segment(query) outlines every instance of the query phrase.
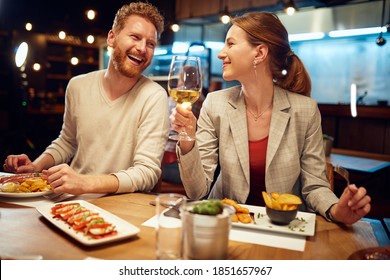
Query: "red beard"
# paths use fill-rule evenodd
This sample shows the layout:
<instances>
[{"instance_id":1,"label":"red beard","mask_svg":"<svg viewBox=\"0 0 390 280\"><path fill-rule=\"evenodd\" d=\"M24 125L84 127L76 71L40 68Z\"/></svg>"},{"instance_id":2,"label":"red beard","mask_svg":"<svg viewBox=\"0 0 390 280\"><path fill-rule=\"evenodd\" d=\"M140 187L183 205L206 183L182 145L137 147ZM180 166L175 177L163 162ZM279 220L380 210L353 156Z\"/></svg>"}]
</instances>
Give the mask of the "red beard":
<instances>
[{"instance_id":1,"label":"red beard","mask_svg":"<svg viewBox=\"0 0 390 280\"><path fill-rule=\"evenodd\" d=\"M128 54L123 51L120 49L114 44L112 55L112 61L115 68L115 69L123 75L129 78L135 78L139 77L146 68L150 65L150 61L146 63L145 64L145 60L138 66L132 65L134 64L129 63L129 59ZM135 56L139 56L138 54L134 54Z\"/></svg>"}]
</instances>

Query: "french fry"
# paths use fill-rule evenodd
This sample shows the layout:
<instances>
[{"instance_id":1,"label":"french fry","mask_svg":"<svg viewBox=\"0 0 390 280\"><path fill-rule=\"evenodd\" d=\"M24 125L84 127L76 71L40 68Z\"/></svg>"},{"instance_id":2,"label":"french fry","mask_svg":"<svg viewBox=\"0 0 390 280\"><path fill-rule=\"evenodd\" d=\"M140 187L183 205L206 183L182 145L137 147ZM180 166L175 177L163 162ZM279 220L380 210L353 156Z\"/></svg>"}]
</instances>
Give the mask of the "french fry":
<instances>
[{"instance_id":1,"label":"french fry","mask_svg":"<svg viewBox=\"0 0 390 280\"><path fill-rule=\"evenodd\" d=\"M282 210L282 205L277 201L279 200L272 199L272 206L271 208L278 210Z\"/></svg>"},{"instance_id":2,"label":"french fry","mask_svg":"<svg viewBox=\"0 0 390 280\"><path fill-rule=\"evenodd\" d=\"M31 178L27 179L23 182L29 185L33 185L35 183L44 181L40 178Z\"/></svg>"},{"instance_id":3,"label":"french fry","mask_svg":"<svg viewBox=\"0 0 390 280\"><path fill-rule=\"evenodd\" d=\"M18 185L17 186L14 191L14 192L21 193L40 192L48 191L53 189L48 183L47 185L47 181L41 178L28 178L26 180L19 184L20 183L14 183Z\"/></svg>"},{"instance_id":4,"label":"french fry","mask_svg":"<svg viewBox=\"0 0 390 280\"><path fill-rule=\"evenodd\" d=\"M229 205L234 207L236 211L236 213L249 213L249 210L246 208L241 206L235 201L231 199L224 198L222 201L222 203Z\"/></svg>"},{"instance_id":5,"label":"french fry","mask_svg":"<svg viewBox=\"0 0 390 280\"><path fill-rule=\"evenodd\" d=\"M237 212L238 211L240 213L249 214L249 209L245 207L243 207L239 205L238 206Z\"/></svg>"},{"instance_id":6,"label":"french fry","mask_svg":"<svg viewBox=\"0 0 390 280\"><path fill-rule=\"evenodd\" d=\"M250 215L249 215L246 213L237 213L238 220L242 223L246 224L251 223L252 219L251 219Z\"/></svg>"},{"instance_id":7,"label":"french fry","mask_svg":"<svg viewBox=\"0 0 390 280\"><path fill-rule=\"evenodd\" d=\"M274 192L269 193L271 194L271 198L275 199L276 201L280 195L278 194L280 193Z\"/></svg>"},{"instance_id":8,"label":"french fry","mask_svg":"<svg viewBox=\"0 0 390 280\"><path fill-rule=\"evenodd\" d=\"M297 205L289 205L287 210L293 210L297 209Z\"/></svg>"},{"instance_id":9,"label":"french fry","mask_svg":"<svg viewBox=\"0 0 390 280\"><path fill-rule=\"evenodd\" d=\"M236 222L249 223L251 222L251 218L249 214L249 209L240 205L235 201L231 199L225 198L222 201L222 203L232 206L235 208L236 212L233 216L232 218L232 222Z\"/></svg>"},{"instance_id":10,"label":"french fry","mask_svg":"<svg viewBox=\"0 0 390 280\"><path fill-rule=\"evenodd\" d=\"M280 204L293 204L297 205L302 204L302 203L301 199L297 196L292 194L284 193L286 194L280 194L277 200Z\"/></svg>"},{"instance_id":11,"label":"french fry","mask_svg":"<svg viewBox=\"0 0 390 280\"><path fill-rule=\"evenodd\" d=\"M262 194L265 204L270 208L273 208L272 198L267 192L263 191Z\"/></svg>"},{"instance_id":12,"label":"french fry","mask_svg":"<svg viewBox=\"0 0 390 280\"><path fill-rule=\"evenodd\" d=\"M28 187L22 185L18 188L17 192L31 192Z\"/></svg>"},{"instance_id":13,"label":"french fry","mask_svg":"<svg viewBox=\"0 0 390 280\"><path fill-rule=\"evenodd\" d=\"M302 200L297 196L292 194L284 193L286 194L281 194L274 192L272 192L269 194L263 190L262 195L265 203L267 207L278 210L285 210L285 211L297 209L298 205L302 204Z\"/></svg>"}]
</instances>

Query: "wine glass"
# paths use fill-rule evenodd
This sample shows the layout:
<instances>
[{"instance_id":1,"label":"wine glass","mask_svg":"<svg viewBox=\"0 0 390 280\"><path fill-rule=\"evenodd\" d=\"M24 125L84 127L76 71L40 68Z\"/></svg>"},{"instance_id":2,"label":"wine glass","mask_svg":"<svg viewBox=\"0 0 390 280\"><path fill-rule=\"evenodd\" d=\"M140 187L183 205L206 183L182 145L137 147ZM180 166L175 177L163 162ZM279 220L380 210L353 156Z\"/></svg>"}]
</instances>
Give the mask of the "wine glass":
<instances>
[{"instance_id":1,"label":"wine glass","mask_svg":"<svg viewBox=\"0 0 390 280\"><path fill-rule=\"evenodd\" d=\"M199 57L189 56L174 56L172 59L168 79L168 90L170 97L184 108L188 108L199 99L202 88L202 77L201 62ZM178 134L169 136L169 139L180 141L193 141L194 139L187 134L184 127Z\"/></svg>"}]
</instances>

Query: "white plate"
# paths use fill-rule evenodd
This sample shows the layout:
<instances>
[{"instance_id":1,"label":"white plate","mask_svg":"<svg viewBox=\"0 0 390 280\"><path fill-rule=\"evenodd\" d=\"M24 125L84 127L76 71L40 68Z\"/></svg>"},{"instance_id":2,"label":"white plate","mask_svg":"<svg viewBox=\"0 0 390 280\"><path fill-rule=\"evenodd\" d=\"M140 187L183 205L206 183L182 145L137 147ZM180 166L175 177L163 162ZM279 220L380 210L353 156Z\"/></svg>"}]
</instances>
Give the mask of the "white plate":
<instances>
[{"instance_id":1,"label":"white plate","mask_svg":"<svg viewBox=\"0 0 390 280\"><path fill-rule=\"evenodd\" d=\"M46 195L50 195L52 192L52 190L37 192L22 192L18 193L14 192L4 192L0 190L0 197L20 198L29 198L40 197ZM10 177L18 175L13 173L8 173L0 172L0 178L3 177ZM2 185L3 184L0 184L0 188Z\"/></svg>"},{"instance_id":2,"label":"white plate","mask_svg":"<svg viewBox=\"0 0 390 280\"><path fill-rule=\"evenodd\" d=\"M110 236L98 239L93 239L89 237L84 235L82 232L78 232L73 229L64 221L60 219L53 218L51 212L51 208L55 205L44 205L37 208L38 212L54 225L81 243L88 246L97 245L125 239L133 236L139 233L139 228L111 213L83 200L75 200L68 203L80 203L80 205L99 214L99 216L106 220L108 222L115 226L118 233L114 236Z\"/></svg>"},{"instance_id":3,"label":"white plate","mask_svg":"<svg viewBox=\"0 0 390 280\"><path fill-rule=\"evenodd\" d=\"M11 192L4 192L0 191L0 197L4 197L19 198L29 198L38 197L46 195L50 195L52 192L50 189L49 191L39 192L33 192L27 193L29 192L24 193L24 192L19 193Z\"/></svg>"},{"instance_id":4,"label":"white plate","mask_svg":"<svg viewBox=\"0 0 390 280\"><path fill-rule=\"evenodd\" d=\"M297 215L297 219L293 220L289 225L276 225L271 222L266 213L265 207L254 206L250 205L241 205L244 207L248 208L250 212L254 212L254 217L256 224L252 223L246 224L239 222L232 222L232 226L253 229L261 230L270 231L289 234L307 236L314 236L315 230L315 225L316 215L312 213L298 211Z\"/></svg>"}]
</instances>

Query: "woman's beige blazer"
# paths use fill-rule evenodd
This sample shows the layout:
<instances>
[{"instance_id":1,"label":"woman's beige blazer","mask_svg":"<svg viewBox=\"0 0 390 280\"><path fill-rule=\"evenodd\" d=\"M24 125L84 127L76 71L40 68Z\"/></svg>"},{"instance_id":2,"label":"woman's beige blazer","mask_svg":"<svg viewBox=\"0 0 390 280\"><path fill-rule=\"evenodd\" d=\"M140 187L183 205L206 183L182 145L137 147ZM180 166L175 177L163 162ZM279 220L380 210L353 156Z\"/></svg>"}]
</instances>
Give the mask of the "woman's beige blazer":
<instances>
[{"instance_id":1,"label":"woman's beige blazer","mask_svg":"<svg viewBox=\"0 0 390 280\"><path fill-rule=\"evenodd\" d=\"M194 199L199 199L208 195L211 198L230 198L245 204L250 188L247 120L245 101L239 85L231 88L209 93L203 104L199 118L195 146L187 155L182 155L177 147L181 177L188 196ZM337 203L338 199L330 189L325 173L326 167L323 146L321 123L321 116L316 101L311 98L290 92L275 86L272 112L266 160L266 192L293 193L299 195L306 203L301 210L309 210L319 212L322 216L332 204ZM220 165L220 173L211 190L213 176L218 164Z\"/></svg>"}]
</instances>

